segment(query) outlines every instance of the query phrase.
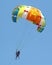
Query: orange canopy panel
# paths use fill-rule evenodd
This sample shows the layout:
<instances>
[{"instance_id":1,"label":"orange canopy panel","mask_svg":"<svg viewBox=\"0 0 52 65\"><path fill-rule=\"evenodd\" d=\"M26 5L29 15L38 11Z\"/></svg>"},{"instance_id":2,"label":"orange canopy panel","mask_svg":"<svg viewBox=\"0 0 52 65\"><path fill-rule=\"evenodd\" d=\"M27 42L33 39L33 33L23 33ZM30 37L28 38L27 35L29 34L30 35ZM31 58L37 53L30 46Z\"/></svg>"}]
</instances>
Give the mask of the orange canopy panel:
<instances>
[{"instance_id":1,"label":"orange canopy panel","mask_svg":"<svg viewBox=\"0 0 52 65\"><path fill-rule=\"evenodd\" d=\"M41 19L41 15L37 8L31 8L27 16L27 20L29 20L38 25L39 24Z\"/></svg>"}]
</instances>

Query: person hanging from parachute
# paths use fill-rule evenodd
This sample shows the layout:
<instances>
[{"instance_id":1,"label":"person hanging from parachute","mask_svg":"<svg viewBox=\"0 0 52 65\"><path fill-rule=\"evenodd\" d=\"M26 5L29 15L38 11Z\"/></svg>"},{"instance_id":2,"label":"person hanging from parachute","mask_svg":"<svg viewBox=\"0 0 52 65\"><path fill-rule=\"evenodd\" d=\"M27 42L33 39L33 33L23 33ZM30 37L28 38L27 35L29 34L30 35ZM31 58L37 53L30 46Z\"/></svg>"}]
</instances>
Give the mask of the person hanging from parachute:
<instances>
[{"instance_id":1,"label":"person hanging from parachute","mask_svg":"<svg viewBox=\"0 0 52 65\"><path fill-rule=\"evenodd\" d=\"M20 50L16 51L16 59L19 58L20 54Z\"/></svg>"},{"instance_id":2,"label":"person hanging from parachute","mask_svg":"<svg viewBox=\"0 0 52 65\"><path fill-rule=\"evenodd\" d=\"M16 7L15 7L12 13L12 18L13 22L17 22L18 18L24 18L29 21L38 26L37 29L38 32L42 32L43 31L46 24L45 21L45 19L41 11L37 8L32 7L32 6L21 5Z\"/></svg>"}]
</instances>

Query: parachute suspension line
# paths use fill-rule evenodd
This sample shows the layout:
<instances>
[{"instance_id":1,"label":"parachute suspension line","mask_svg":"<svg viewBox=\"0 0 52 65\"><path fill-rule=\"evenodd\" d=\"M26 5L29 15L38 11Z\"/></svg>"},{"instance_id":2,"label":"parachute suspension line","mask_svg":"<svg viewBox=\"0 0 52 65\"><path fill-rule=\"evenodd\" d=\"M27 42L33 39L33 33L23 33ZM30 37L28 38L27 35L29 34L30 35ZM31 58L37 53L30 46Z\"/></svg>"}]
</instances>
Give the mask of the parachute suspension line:
<instances>
[{"instance_id":1,"label":"parachute suspension line","mask_svg":"<svg viewBox=\"0 0 52 65\"><path fill-rule=\"evenodd\" d=\"M21 39L19 43L16 51L19 50L21 50L21 48L20 48L24 40L25 36L25 34L24 34L22 39Z\"/></svg>"},{"instance_id":2,"label":"parachute suspension line","mask_svg":"<svg viewBox=\"0 0 52 65\"><path fill-rule=\"evenodd\" d=\"M23 42L25 38L26 32L27 31L27 27L20 37L22 37L22 39L20 40L19 44L17 45L18 47L17 47L16 52L17 50L22 50L22 48L20 48L21 45L23 45ZM23 36L23 37L22 36Z\"/></svg>"},{"instance_id":3,"label":"parachute suspension line","mask_svg":"<svg viewBox=\"0 0 52 65\"><path fill-rule=\"evenodd\" d=\"M30 33L30 30L28 31L28 29L25 31L26 33L24 34L24 36L23 35L22 42L20 43L20 46L21 44L23 45L21 46L20 50L22 50L23 49L25 43L23 43L25 41L26 37L25 36ZM26 31L27 31L27 32Z\"/></svg>"},{"instance_id":4,"label":"parachute suspension line","mask_svg":"<svg viewBox=\"0 0 52 65\"><path fill-rule=\"evenodd\" d=\"M25 39L26 33L25 33L20 43L20 47L21 45L20 49L21 51L24 45L23 43Z\"/></svg>"},{"instance_id":5,"label":"parachute suspension line","mask_svg":"<svg viewBox=\"0 0 52 65\"><path fill-rule=\"evenodd\" d=\"M23 43L26 38L25 36L28 34L30 34L30 30L26 28L22 35L23 36L19 43L17 48L16 51L18 50L22 50L24 46L25 42L23 45ZM20 47L21 45L21 49ZM26 31L27 31L27 32L26 33Z\"/></svg>"}]
</instances>

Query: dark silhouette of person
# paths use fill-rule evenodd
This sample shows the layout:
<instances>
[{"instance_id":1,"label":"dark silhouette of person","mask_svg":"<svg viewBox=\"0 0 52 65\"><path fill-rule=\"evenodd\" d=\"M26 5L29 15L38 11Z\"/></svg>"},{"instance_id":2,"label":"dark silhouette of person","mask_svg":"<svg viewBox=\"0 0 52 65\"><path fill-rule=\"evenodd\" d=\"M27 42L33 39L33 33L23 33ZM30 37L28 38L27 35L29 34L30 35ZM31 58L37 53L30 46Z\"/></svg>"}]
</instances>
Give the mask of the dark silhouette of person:
<instances>
[{"instance_id":1,"label":"dark silhouette of person","mask_svg":"<svg viewBox=\"0 0 52 65\"><path fill-rule=\"evenodd\" d=\"M18 56L19 58L20 53L19 49L17 52L16 50L16 60Z\"/></svg>"}]
</instances>

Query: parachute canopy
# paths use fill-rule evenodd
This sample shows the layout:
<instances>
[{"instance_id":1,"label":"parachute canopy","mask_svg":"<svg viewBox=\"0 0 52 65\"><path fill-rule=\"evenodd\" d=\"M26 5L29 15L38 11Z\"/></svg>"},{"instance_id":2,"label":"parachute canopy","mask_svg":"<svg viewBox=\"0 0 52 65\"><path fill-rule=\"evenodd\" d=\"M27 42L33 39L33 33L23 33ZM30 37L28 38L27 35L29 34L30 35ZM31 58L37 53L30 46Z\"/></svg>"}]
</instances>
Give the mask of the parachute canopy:
<instances>
[{"instance_id":1,"label":"parachute canopy","mask_svg":"<svg viewBox=\"0 0 52 65\"><path fill-rule=\"evenodd\" d=\"M37 32L42 32L44 30L45 24L45 19L40 10L37 8L31 7L33 6L19 5L21 6L17 6L16 9L15 7L12 13L12 18L13 22L17 22L18 18L24 18L29 21L32 22L32 23L37 25L38 26L37 30L39 31Z\"/></svg>"}]
</instances>

